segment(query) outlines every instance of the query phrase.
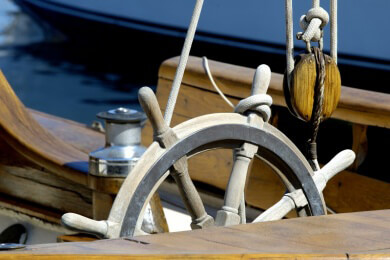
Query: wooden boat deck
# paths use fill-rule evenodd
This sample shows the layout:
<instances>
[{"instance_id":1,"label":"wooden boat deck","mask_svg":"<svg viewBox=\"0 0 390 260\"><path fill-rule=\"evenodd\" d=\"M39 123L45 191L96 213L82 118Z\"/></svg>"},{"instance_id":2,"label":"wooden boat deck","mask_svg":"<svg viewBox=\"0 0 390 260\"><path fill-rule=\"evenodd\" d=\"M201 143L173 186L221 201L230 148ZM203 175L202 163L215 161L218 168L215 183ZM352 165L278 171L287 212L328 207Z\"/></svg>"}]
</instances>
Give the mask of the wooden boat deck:
<instances>
[{"instance_id":1,"label":"wooden boat deck","mask_svg":"<svg viewBox=\"0 0 390 260\"><path fill-rule=\"evenodd\" d=\"M117 257L143 257L165 259L174 259L186 257L195 259L202 258L224 259L237 258L245 259L262 258L319 258L342 259L373 258L383 259L390 258L390 210L340 214L316 217L291 219L271 222L251 224L220 228L212 228L194 231L163 234L111 240L102 240L94 242L87 242L52 244L30 246L22 250L1 252L0 258L20 258L24 257L33 258L69 258L77 256L77 260L82 257L91 259Z\"/></svg>"}]
</instances>

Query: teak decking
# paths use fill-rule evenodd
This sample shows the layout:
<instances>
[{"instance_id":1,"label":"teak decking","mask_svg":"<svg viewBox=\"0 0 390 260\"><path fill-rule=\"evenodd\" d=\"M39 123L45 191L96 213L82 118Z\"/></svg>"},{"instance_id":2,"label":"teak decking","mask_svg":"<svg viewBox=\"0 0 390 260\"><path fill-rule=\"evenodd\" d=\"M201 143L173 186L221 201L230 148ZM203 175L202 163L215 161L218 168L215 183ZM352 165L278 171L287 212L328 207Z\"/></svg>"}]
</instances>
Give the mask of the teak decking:
<instances>
[{"instance_id":1,"label":"teak decking","mask_svg":"<svg viewBox=\"0 0 390 260\"><path fill-rule=\"evenodd\" d=\"M181 259L185 258L194 259L275 259L351 259L374 258L379 259L390 258L390 210L364 212L305 218L300 218L270 222L234 226L165 234L91 242L52 244L29 246L25 249L0 253L0 259L32 259L36 258L53 259L111 259L115 257L123 259L147 258L162 259Z\"/></svg>"}]
</instances>

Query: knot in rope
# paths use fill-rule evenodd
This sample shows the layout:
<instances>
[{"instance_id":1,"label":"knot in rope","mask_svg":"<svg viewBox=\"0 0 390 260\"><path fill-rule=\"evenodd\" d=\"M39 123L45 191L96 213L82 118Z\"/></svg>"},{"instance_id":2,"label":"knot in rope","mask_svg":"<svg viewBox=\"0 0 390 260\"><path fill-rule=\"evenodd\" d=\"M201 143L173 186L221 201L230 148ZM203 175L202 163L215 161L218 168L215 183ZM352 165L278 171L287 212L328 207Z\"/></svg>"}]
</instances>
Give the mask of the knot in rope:
<instances>
[{"instance_id":1,"label":"knot in rope","mask_svg":"<svg viewBox=\"0 0 390 260\"><path fill-rule=\"evenodd\" d=\"M321 23L320 28L322 29L326 26L329 21L329 15L326 10L321 7L317 7L315 8L311 8L306 15L306 20L310 23L313 19L317 18L321 20Z\"/></svg>"},{"instance_id":2,"label":"knot in rope","mask_svg":"<svg viewBox=\"0 0 390 260\"><path fill-rule=\"evenodd\" d=\"M238 113L243 114L250 111L257 113L262 117L264 122L267 122L271 116L271 110L270 106L272 105L272 98L270 95L264 94L257 94L248 97L240 101L235 108L234 112Z\"/></svg>"},{"instance_id":3,"label":"knot in rope","mask_svg":"<svg viewBox=\"0 0 390 260\"><path fill-rule=\"evenodd\" d=\"M329 21L329 15L326 10L321 7L316 7L310 9L306 15L301 16L300 21L300 26L304 32L297 33L297 38L306 42L307 43L311 41L315 42L319 42L323 37L323 33L322 29L326 26Z\"/></svg>"}]
</instances>

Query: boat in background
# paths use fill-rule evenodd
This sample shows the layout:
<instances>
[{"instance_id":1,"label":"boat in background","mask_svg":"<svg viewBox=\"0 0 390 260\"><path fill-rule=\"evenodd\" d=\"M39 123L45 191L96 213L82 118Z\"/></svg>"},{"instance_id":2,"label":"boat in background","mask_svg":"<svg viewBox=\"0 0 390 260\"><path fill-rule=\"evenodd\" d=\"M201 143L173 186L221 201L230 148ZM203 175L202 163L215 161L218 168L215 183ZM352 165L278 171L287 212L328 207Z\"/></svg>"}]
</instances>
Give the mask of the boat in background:
<instances>
[{"instance_id":1,"label":"boat in background","mask_svg":"<svg viewBox=\"0 0 390 260\"><path fill-rule=\"evenodd\" d=\"M184 38L190 15L195 1L169 0L165 1L147 0L135 0L131 1L115 0L108 1L102 0L12 0L35 17L41 18L72 39L88 38L92 37L118 44L122 42L132 42L141 40L142 36L130 33L129 30L176 38ZM228 46L235 50L247 50L283 56L285 51L285 38L284 1L269 1L247 0L244 6L240 1L232 0L206 1L199 24L196 40L211 45ZM390 3L386 0L378 0L374 2L367 0L357 0L353 1L339 1L339 48L340 64L373 68L379 70L390 70L390 51L387 45L389 35L381 33L386 31L390 21L387 11L390 7ZM310 6L310 1L294 1L294 21L299 20L299 16L305 13ZM325 31L325 42L329 42L329 30ZM300 31L299 25L295 23L295 32ZM303 48L302 44L297 42L297 46ZM378 35L377 40L370 37ZM160 48L168 46L161 44ZM325 44L326 51L329 44ZM151 39L149 34L146 38ZM245 55L246 59L251 58Z\"/></svg>"}]
</instances>

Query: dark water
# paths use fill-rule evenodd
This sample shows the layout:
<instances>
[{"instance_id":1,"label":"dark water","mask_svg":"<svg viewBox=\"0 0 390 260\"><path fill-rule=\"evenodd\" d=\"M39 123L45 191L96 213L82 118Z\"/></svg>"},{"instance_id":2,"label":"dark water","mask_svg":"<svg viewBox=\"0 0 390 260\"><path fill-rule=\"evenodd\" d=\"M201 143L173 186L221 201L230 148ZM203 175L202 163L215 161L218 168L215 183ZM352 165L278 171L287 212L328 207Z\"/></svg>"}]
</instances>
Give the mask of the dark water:
<instances>
[{"instance_id":1,"label":"dark water","mask_svg":"<svg viewBox=\"0 0 390 260\"><path fill-rule=\"evenodd\" d=\"M96 48L92 45L79 45L65 41L60 35L48 35L41 27L20 11L18 7L8 0L0 0L0 67L18 96L27 107L81 122L89 124L94 120L96 113L121 106L139 109L136 93L138 88L144 85L156 86L156 75L151 75L148 71L148 65L151 60L142 64L138 62L137 66L131 65L135 61L127 60L121 60L116 51L114 56L110 49Z\"/></svg>"}]
</instances>

